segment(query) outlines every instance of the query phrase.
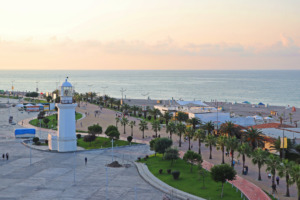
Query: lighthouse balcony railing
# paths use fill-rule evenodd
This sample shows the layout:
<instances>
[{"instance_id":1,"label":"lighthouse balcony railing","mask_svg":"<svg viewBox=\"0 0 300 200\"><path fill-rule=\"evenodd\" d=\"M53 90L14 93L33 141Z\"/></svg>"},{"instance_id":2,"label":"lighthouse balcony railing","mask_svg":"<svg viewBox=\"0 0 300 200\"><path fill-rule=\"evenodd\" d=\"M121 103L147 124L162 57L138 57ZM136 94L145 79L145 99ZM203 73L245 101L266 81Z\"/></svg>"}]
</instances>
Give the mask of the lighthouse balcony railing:
<instances>
[{"instance_id":1,"label":"lighthouse balcony railing","mask_svg":"<svg viewBox=\"0 0 300 200\"><path fill-rule=\"evenodd\" d=\"M73 102L73 100L61 100L61 104L72 104Z\"/></svg>"}]
</instances>

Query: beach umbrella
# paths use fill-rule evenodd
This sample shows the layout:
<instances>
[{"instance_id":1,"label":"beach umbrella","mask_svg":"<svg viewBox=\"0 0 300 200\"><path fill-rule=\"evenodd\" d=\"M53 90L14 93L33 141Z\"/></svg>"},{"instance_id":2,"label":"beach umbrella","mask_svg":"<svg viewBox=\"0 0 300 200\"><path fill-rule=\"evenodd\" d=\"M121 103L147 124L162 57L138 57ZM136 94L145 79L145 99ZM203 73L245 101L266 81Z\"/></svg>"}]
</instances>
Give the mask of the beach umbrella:
<instances>
[{"instance_id":1,"label":"beach umbrella","mask_svg":"<svg viewBox=\"0 0 300 200\"><path fill-rule=\"evenodd\" d=\"M263 106L266 104L263 104L261 101L260 103L257 104Z\"/></svg>"},{"instance_id":2,"label":"beach umbrella","mask_svg":"<svg viewBox=\"0 0 300 200\"><path fill-rule=\"evenodd\" d=\"M245 101L241 103L248 104L252 104L248 101Z\"/></svg>"},{"instance_id":3,"label":"beach umbrella","mask_svg":"<svg viewBox=\"0 0 300 200\"><path fill-rule=\"evenodd\" d=\"M16 105L16 107L24 107L24 105L23 104L20 104Z\"/></svg>"}]
</instances>

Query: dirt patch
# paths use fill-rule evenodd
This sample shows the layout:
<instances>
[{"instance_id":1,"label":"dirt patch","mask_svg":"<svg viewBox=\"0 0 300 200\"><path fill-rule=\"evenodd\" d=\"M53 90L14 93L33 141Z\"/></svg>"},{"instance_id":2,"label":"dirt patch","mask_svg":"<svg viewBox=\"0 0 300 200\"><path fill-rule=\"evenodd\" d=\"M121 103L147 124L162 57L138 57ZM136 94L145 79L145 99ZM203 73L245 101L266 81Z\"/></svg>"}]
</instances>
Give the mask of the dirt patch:
<instances>
[{"instance_id":1,"label":"dirt patch","mask_svg":"<svg viewBox=\"0 0 300 200\"><path fill-rule=\"evenodd\" d=\"M113 167L115 168L124 167L122 165L117 162L119 161L114 161L111 163L106 165L109 167Z\"/></svg>"}]
</instances>

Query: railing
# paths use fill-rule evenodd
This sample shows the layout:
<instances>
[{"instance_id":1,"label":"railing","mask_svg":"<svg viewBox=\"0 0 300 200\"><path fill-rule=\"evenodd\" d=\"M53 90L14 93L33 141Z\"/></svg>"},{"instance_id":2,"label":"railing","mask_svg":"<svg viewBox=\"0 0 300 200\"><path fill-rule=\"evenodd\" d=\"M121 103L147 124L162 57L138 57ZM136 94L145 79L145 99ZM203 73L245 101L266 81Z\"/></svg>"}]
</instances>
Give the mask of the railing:
<instances>
[{"instance_id":1,"label":"railing","mask_svg":"<svg viewBox=\"0 0 300 200\"><path fill-rule=\"evenodd\" d=\"M60 100L61 104L72 104L73 102L73 100L61 100L61 102Z\"/></svg>"}]
</instances>

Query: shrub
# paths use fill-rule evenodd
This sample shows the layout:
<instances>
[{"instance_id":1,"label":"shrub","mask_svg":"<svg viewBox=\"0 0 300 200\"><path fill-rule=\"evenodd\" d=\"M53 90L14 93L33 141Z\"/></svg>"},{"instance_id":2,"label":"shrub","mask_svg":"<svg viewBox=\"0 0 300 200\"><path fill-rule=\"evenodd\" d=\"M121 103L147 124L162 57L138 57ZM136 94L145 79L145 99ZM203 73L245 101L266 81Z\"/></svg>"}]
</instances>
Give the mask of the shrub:
<instances>
[{"instance_id":1,"label":"shrub","mask_svg":"<svg viewBox=\"0 0 300 200\"><path fill-rule=\"evenodd\" d=\"M167 172L169 174L171 174L171 169L168 169Z\"/></svg>"},{"instance_id":2,"label":"shrub","mask_svg":"<svg viewBox=\"0 0 300 200\"><path fill-rule=\"evenodd\" d=\"M151 120L152 116L148 116L148 118L147 116L148 120Z\"/></svg>"},{"instance_id":3,"label":"shrub","mask_svg":"<svg viewBox=\"0 0 300 200\"><path fill-rule=\"evenodd\" d=\"M102 127L96 124L93 125L88 127L88 133L93 135L98 134L102 134Z\"/></svg>"},{"instance_id":4,"label":"shrub","mask_svg":"<svg viewBox=\"0 0 300 200\"><path fill-rule=\"evenodd\" d=\"M132 136L128 136L127 139L127 140L130 144L133 138Z\"/></svg>"},{"instance_id":5,"label":"shrub","mask_svg":"<svg viewBox=\"0 0 300 200\"><path fill-rule=\"evenodd\" d=\"M48 144L48 140L45 140L45 144L49 145Z\"/></svg>"},{"instance_id":6,"label":"shrub","mask_svg":"<svg viewBox=\"0 0 300 200\"><path fill-rule=\"evenodd\" d=\"M137 115L140 117L142 117L142 114L140 113Z\"/></svg>"},{"instance_id":7,"label":"shrub","mask_svg":"<svg viewBox=\"0 0 300 200\"><path fill-rule=\"evenodd\" d=\"M147 159L150 157L147 155L144 157Z\"/></svg>"},{"instance_id":8,"label":"shrub","mask_svg":"<svg viewBox=\"0 0 300 200\"><path fill-rule=\"evenodd\" d=\"M82 135L80 134L78 134L76 135L77 139L81 139Z\"/></svg>"},{"instance_id":9,"label":"shrub","mask_svg":"<svg viewBox=\"0 0 300 200\"><path fill-rule=\"evenodd\" d=\"M141 159L142 158L138 157L138 161L141 161Z\"/></svg>"},{"instance_id":10,"label":"shrub","mask_svg":"<svg viewBox=\"0 0 300 200\"><path fill-rule=\"evenodd\" d=\"M36 145L39 140L39 138L38 137L34 137L32 141L33 141Z\"/></svg>"},{"instance_id":11,"label":"shrub","mask_svg":"<svg viewBox=\"0 0 300 200\"><path fill-rule=\"evenodd\" d=\"M174 180L178 180L180 175L180 171L174 171L170 173L173 175Z\"/></svg>"},{"instance_id":12,"label":"shrub","mask_svg":"<svg viewBox=\"0 0 300 200\"><path fill-rule=\"evenodd\" d=\"M164 169L159 169L159 174L162 174L163 170Z\"/></svg>"},{"instance_id":13,"label":"shrub","mask_svg":"<svg viewBox=\"0 0 300 200\"><path fill-rule=\"evenodd\" d=\"M156 139L152 139L150 142L150 150L152 150L153 152L155 145L156 141L160 138L154 138Z\"/></svg>"},{"instance_id":14,"label":"shrub","mask_svg":"<svg viewBox=\"0 0 300 200\"><path fill-rule=\"evenodd\" d=\"M41 142L39 141L35 143L37 144L35 145L41 145Z\"/></svg>"},{"instance_id":15,"label":"shrub","mask_svg":"<svg viewBox=\"0 0 300 200\"><path fill-rule=\"evenodd\" d=\"M96 139L95 135L87 135L83 137L83 141L86 142L91 142L95 140Z\"/></svg>"}]
</instances>

